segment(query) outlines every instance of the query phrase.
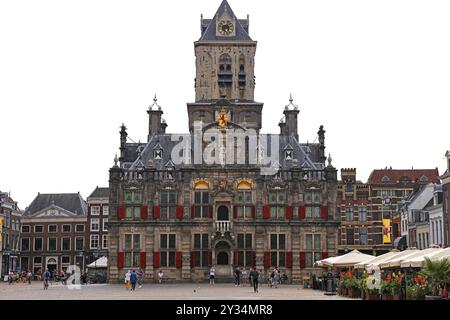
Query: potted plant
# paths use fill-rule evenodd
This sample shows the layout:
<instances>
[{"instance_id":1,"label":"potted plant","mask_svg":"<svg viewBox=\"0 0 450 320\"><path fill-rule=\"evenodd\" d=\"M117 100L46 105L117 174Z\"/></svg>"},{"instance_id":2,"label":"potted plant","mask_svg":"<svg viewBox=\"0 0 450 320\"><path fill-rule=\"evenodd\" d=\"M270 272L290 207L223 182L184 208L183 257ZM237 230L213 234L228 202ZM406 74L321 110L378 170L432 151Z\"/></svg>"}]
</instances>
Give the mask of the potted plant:
<instances>
[{"instance_id":1,"label":"potted plant","mask_svg":"<svg viewBox=\"0 0 450 320\"><path fill-rule=\"evenodd\" d=\"M379 300L380 288L380 284L379 279L376 279L378 278L371 276L373 277L368 277L367 282L367 300Z\"/></svg>"},{"instance_id":2,"label":"potted plant","mask_svg":"<svg viewBox=\"0 0 450 320\"><path fill-rule=\"evenodd\" d=\"M430 285L426 280L421 274L418 274L407 287L406 293L407 295L407 299L410 300L424 300L426 296L432 293L432 290Z\"/></svg>"},{"instance_id":3,"label":"potted plant","mask_svg":"<svg viewBox=\"0 0 450 320\"><path fill-rule=\"evenodd\" d=\"M431 290L432 295L426 295L425 298L427 300L437 300L442 299L442 294L441 290L445 288L450 281L450 263L448 259L444 259L439 261L433 261L428 258L425 258L424 266L422 270L424 274L431 278Z\"/></svg>"},{"instance_id":4,"label":"potted plant","mask_svg":"<svg viewBox=\"0 0 450 320\"><path fill-rule=\"evenodd\" d=\"M391 283L392 294L393 296L393 300L401 300L402 294L402 281L403 275L400 274L400 272L397 276L394 272L393 277Z\"/></svg>"},{"instance_id":5,"label":"potted plant","mask_svg":"<svg viewBox=\"0 0 450 320\"><path fill-rule=\"evenodd\" d=\"M386 279L383 282L381 286L382 301L383 300L393 300L392 294L392 290L391 277L389 274Z\"/></svg>"},{"instance_id":6,"label":"potted plant","mask_svg":"<svg viewBox=\"0 0 450 320\"><path fill-rule=\"evenodd\" d=\"M365 272L362 278L359 283L359 287L361 295L361 299L365 300L366 299L367 283L367 279L368 277L366 272Z\"/></svg>"}]
</instances>

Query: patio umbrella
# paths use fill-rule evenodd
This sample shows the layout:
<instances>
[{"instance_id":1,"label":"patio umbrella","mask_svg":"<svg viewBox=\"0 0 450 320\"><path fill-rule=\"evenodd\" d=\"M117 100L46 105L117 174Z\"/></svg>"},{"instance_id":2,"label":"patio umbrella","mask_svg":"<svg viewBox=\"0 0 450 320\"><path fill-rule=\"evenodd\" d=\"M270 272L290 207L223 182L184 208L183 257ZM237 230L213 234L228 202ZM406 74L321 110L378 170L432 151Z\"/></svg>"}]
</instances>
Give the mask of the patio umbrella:
<instances>
[{"instance_id":1,"label":"patio umbrella","mask_svg":"<svg viewBox=\"0 0 450 320\"><path fill-rule=\"evenodd\" d=\"M337 268L353 267L356 263L358 263L372 259L375 256L364 254L362 253L357 250L354 250L342 256L334 257L337 258L330 261L323 261L323 265L326 266Z\"/></svg>"},{"instance_id":2,"label":"patio umbrella","mask_svg":"<svg viewBox=\"0 0 450 320\"><path fill-rule=\"evenodd\" d=\"M395 256L388 260L383 263L379 264L381 269L392 268L398 268L400 267L402 262L412 258L418 257L422 255L434 252L438 249L434 248L427 248L429 249L419 250L415 249L407 250L404 251Z\"/></svg>"},{"instance_id":3,"label":"patio umbrella","mask_svg":"<svg viewBox=\"0 0 450 320\"><path fill-rule=\"evenodd\" d=\"M416 268L421 268L426 258L428 258L433 261L441 260L442 259L446 257L450 257L450 248L442 249L437 248L436 250L419 256L409 258L401 262L401 268L409 268L407 267Z\"/></svg>"},{"instance_id":4,"label":"patio umbrella","mask_svg":"<svg viewBox=\"0 0 450 320\"><path fill-rule=\"evenodd\" d=\"M394 256L401 252L395 249L391 251L382 255L375 257L374 258L367 261L364 261L360 263L356 264L355 264L354 268L357 269L363 269L370 266L377 266L381 263Z\"/></svg>"}]
</instances>

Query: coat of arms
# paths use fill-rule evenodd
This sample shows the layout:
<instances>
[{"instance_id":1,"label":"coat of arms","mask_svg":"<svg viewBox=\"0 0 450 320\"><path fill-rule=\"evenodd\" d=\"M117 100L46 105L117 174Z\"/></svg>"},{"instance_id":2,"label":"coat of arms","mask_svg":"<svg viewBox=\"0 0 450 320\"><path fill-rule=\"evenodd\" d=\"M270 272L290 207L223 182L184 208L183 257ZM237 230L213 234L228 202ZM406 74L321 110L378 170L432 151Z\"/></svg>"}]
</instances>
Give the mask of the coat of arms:
<instances>
[{"instance_id":1,"label":"coat of arms","mask_svg":"<svg viewBox=\"0 0 450 320\"><path fill-rule=\"evenodd\" d=\"M218 123L220 128L225 128L230 120L229 115L223 108L217 114L216 119Z\"/></svg>"}]
</instances>

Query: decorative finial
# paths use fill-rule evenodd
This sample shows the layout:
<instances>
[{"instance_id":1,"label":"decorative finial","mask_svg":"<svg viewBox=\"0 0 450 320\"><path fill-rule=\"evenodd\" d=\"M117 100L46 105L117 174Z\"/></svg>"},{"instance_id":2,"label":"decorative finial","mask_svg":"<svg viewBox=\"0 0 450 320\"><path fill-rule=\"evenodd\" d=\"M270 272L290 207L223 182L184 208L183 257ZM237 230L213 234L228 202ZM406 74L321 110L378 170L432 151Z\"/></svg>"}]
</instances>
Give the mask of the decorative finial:
<instances>
[{"instance_id":1,"label":"decorative finial","mask_svg":"<svg viewBox=\"0 0 450 320\"><path fill-rule=\"evenodd\" d=\"M156 94L155 94L153 99L154 103L155 105L157 101L157 99Z\"/></svg>"},{"instance_id":2,"label":"decorative finial","mask_svg":"<svg viewBox=\"0 0 450 320\"><path fill-rule=\"evenodd\" d=\"M115 154L114 163L114 167L117 167L118 160L117 153Z\"/></svg>"},{"instance_id":3,"label":"decorative finial","mask_svg":"<svg viewBox=\"0 0 450 320\"><path fill-rule=\"evenodd\" d=\"M331 153L329 153L328 162L328 166L330 166L331 168L332 164L332 160Z\"/></svg>"},{"instance_id":4,"label":"decorative finial","mask_svg":"<svg viewBox=\"0 0 450 320\"><path fill-rule=\"evenodd\" d=\"M293 103L294 99L293 101L292 93L290 93L289 100L289 104L285 106L285 110L290 110L288 109L294 110L298 110L298 106Z\"/></svg>"},{"instance_id":5,"label":"decorative finial","mask_svg":"<svg viewBox=\"0 0 450 320\"><path fill-rule=\"evenodd\" d=\"M153 100L153 104L149 106L149 110L153 110L153 106L157 106L159 111L160 109L161 111L161 107L157 104L157 100L158 100L156 96L156 95L155 93Z\"/></svg>"},{"instance_id":6,"label":"decorative finial","mask_svg":"<svg viewBox=\"0 0 450 320\"><path fill-rule=\"evenodd\" d=\"M292 93L290 93L290 99L289 100L292 105L293 100L292 95Z\"/></svg>"}]
</instances>

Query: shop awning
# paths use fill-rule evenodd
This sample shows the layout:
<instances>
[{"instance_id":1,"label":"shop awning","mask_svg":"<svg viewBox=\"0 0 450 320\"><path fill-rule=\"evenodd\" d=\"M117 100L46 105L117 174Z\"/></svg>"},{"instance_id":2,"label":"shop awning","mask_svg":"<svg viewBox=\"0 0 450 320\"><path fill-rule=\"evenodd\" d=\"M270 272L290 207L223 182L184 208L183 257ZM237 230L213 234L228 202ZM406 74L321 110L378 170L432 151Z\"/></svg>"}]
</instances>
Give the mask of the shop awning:
<instances>
[{"instance_id":1,"label":"shop awning","mask_svg":"<svg viewBox=\"0 0 450 320\"><path fill-rule=\"evenodd\" d=\"M108 260L107 257L101 257L92 263L86 266L89 268L107 268L107 264Z\"/></svg>"}]
</instances>

